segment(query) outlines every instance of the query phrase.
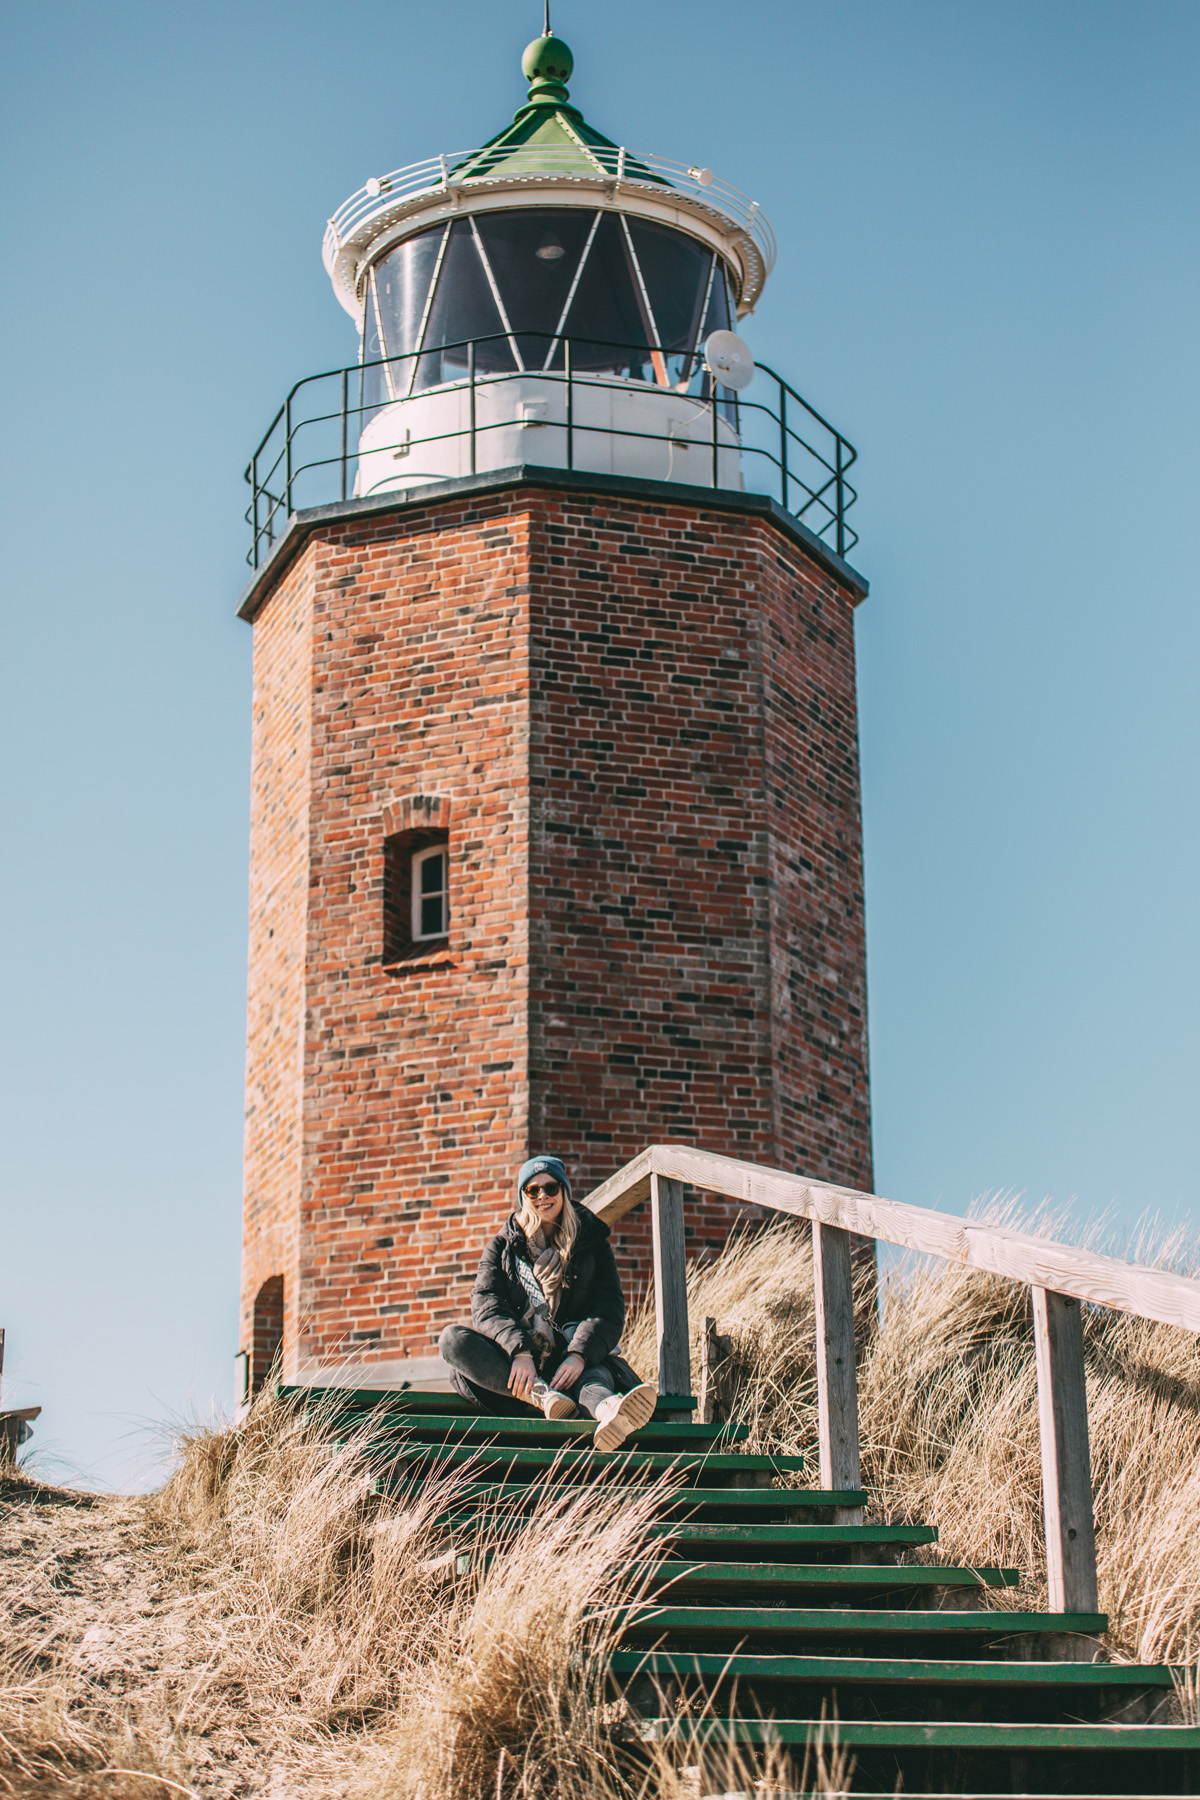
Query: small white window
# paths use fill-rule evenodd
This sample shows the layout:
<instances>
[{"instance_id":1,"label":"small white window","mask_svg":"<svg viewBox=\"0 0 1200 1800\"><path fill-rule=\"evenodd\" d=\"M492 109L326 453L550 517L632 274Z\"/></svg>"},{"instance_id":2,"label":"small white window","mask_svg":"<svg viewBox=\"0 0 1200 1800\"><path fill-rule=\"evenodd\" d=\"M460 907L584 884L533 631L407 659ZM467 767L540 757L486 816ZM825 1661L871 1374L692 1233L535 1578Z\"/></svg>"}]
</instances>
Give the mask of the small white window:
<instances>
[{"instance_id":1,"label":"small white window","mask_svg":"<svg viewBox=\"0 0 1200 1800\"><path fill-rule=\"evenodd\" d=\"M412 937L414 941L445 936L448 931L448 847L443 843L416 852L412 859Z\"/></svg>"}]
</instances>

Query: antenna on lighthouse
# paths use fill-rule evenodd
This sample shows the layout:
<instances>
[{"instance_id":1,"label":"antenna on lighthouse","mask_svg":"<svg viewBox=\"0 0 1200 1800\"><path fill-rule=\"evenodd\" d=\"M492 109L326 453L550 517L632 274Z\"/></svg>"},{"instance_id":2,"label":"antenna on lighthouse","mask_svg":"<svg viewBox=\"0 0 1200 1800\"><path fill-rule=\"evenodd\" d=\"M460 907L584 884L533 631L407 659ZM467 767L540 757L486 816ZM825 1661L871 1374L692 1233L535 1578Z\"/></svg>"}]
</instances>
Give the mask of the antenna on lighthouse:
<instances>
[{"instance_id":1,"label":"antenna on lighthouse","mask_svg":"<svg viewBox=\"0 0 1200 1800\"><path fill-rule=\"evenodd\" d=\"M549 0L544 0L544 15L543 36L550 37L551 31L549 5Z\"/></svg>"}]
</instances>

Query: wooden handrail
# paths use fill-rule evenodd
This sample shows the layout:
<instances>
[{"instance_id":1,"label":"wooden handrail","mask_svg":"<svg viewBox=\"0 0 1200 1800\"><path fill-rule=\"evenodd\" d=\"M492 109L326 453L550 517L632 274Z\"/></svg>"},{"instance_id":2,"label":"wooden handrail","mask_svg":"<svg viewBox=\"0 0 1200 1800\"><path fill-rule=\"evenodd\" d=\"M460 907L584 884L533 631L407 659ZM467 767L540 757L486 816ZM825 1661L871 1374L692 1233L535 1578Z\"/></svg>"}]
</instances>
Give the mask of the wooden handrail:
<instances>
[{"instance_id":1,"label":"wooden handrail","mask_svg":"<svg viewBox=\"0 0 1200 1800\"><path fill-rule=\"evenodd\" d=\"M871 1193L824 1183L682 1145L653 1145L590 1193L583 1203L610 1225L648 1196L651 1173L750 1204L804 1218L921 1253L964 1264L1032 1286L1040 1286L1087 1301L1200 1333L1200 1282L987 1223L884 1199Z\"/></svg>"},{"instance_id":2,"label":"wooden handrail","mask_svg":"<svg viewBox=\"0 0 1200 1800\"><path fill-rule=\"evenodd\" d=\"M850 1237L854 1234L972 1267L1028 1286L1032 1291L1050 1605L1056 1611L1094 1612L1098 1605L1081 1302L1092 1303L1200 1333L1200 1282L996 1225L906 1204L678 1144L652 1145L586 1196L583 1203L610 1226L646 1199L651 1201L660 1392L686 1392L690 1341L683 1259L685 1185L809 1221L813 1228L820 1468L823 1485L844 1490L859 1487L859 1446Z\"/></svg>"}]
</instances>

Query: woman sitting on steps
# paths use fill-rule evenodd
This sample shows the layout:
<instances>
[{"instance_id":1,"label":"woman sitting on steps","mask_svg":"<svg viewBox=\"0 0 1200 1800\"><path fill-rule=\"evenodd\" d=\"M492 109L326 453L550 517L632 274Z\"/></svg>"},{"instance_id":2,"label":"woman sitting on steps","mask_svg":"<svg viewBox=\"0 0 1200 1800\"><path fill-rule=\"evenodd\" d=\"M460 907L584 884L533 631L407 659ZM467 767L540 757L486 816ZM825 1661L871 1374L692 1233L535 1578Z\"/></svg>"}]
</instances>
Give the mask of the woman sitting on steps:
<instances>
[{"instance_id":1,"label":"woman sitting on steps","mask_svg":"<svg viewBox=\"0 0 1200 1800\"><path fill-rule=\"evenodd\" d=\"M598 1421L592 1442L597 1450L612 1451L651 1418L657 1398L656 1387L642 1381L617 1352L626 1308L606 1225L591 1213L574 1205L565 1166L558 1157L543 1155L524 1163L517 1180L518 1209L484 1249L472 1295L472 1327L449 1325L442 1332L439 1346L457 1392L486 1414L513 1416L532 1406L550 1420L571 1417L579 1406Z\"/></svg>"}]
</instances>

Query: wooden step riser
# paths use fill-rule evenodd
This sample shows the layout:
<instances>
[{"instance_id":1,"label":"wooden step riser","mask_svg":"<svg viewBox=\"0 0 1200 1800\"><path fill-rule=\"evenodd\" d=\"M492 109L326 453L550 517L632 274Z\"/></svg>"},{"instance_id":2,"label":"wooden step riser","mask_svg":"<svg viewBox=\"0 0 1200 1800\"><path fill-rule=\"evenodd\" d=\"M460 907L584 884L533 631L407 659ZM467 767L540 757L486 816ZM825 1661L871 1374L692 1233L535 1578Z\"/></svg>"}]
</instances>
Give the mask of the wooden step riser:
<instances>
[{"instance_id":1,"label":"wooden step riser","mask_svg":"<svg viewBox=\"0 0 1200 1800\"><path fill-rule=\"evenodd\" d=\"M741 1607L731 1605L689 1606L670 1603L654 1606L653 1621L660 1630L701 1635L713 1630L776 1633L834 1633L859 1636L921 1633L940 1640L976 1638L1012 1644L1012 1654L1021 1657L1024 1641L1064 1634L1086 1640L1100 1637L1108 1627L1106 1614L1070 1614L972 1609L929 1610L917 1608L894 1609L860 1605L849 1609ZM650 1628L650 1613L634 1612L628 1622ZM958 1652L946 1648L935 1653L940 1659L961 1660Z\"/></svg>"},{"instance_id":2,"label":"wooden step riser","mask_svg":"<svg viewBox=\"0 0 1200 1800\"><path fill-rule=\"evenodd\" d=\"M936 1543L938 1534L936 1528L921 1526L770 1525L738 1526L682 1523L655 1525L649 1534L653 1538L668 1538L676 1548L684 1548L694 1543L728 1556L733 1549L750 1554L768 1547L774 1556L781 1549L795 1550L814 1557L835 1556L842 1550L867 1548L899 1552L909 1547Z\"/></svg>"},{"instance_id":3,"label":"wooden step riser","mask_svg":"<svg viewBox=\"0 0 1200 1800\"><path fill-rule=\"evenodd\" d=\"M717 1604L740 1603L729 1590L786 1588L790 1594L808 1587L825 1591L881 1589L925 1594L919 1604L933 1608L940 1604L938 1591L1016 1587L1019 1573L1012 1569L977 1569L919 1564L905 1567L810 1563L695 1561L678 1557L653 1563L636 1562L633 1567L652 1576L657 1587L668 1587L675 1596L699 1588L713 1589L718 1595ZM758 1596L748 1604L772 1604Z\"/></svg>"},{"instance_id":4,"label":"wooden step riser","mask_svg":"<svg viewBox=\"0 0 1200 1800\"><path fill-rule=\"evenodd\" d=\"M516 1446L541 1440L571 1444L586 1440L596 1430L596 1420L585 1414L552 1421L532 1409L528 1416L517 1419L498 1419L475 1415L462 1416L415 1414L408 1417L367 1414L352 1420L359 1429L370 1430L373 1441L384 1442L396 1437L419 1441L482 1441L493 1439ZM638 1443L652 1437L667 1445L703 1450L708 1446L734 1448L748 1438L748 1428L739 1425L660 1421L651 1420L636 1433ZM338 1428L345 1428L348 1416L344 1414L337 1422Z\"/></svg>"},{"instance_id":5,"label":"wooden step riser","mask_svg":"<svg viewBox=\"0 0 1200 1800\"><path fill-rule=\"evenodd\" d=\"M1031 1743L975 1748L899 1745L880 1746L851 1741L855 1735L847 1728L840 1743L853 1768L852 1792L856 1798L866 1792L882 1795L968 1795L974 1800L991 1793L1004 1800L1011 1796L1053 1796L1136 1797L1196 1794L1199 1752L1178 1747L1079 1749L1050 1751L1037 1742L1038 1727L1028 1727ZM703 1766L702 1790L709 1793L746 1792L747 1782L738 1775L757 1758L752 1750L740 1751L732 1781L727 1776L723 1754L715 1747L678 1746L679 1763ZM804 1737L789 1747L798 1792L804 1760ZM1162 1731L1144 1727L1153 1743ZM1067 1727L1046 1727L1041 1732L1066 1731ZM916 1725L912 1729L933 1731L936 1727Z\"/></svg>"},{"instance_id":6,"label":"wooden step riser","mask_svg":"<svg viewBox=\"0 0 1200 1800\"><path fill-rule=\"evenodd\" d=\"M604 1454L585 1449L527 1448L483 1443L477 1446L405 1444L397 1451L395 1444L371 1442L358 1447L369 1457L380 1457L413 1470L433 1464L450 1468L466 1464L477 1470L511 1467L515 1474L544 1474L556 1467L566 1479L602 1468L622 1467L634 1472L664 1473L673 1468L691 1480L725 1486L737 1481L770 1483L777 1475L803 1472L808 1466L804 1458L790 1457L769 1458L730 1453L697 1454L678 1450L644 1451L634 1448Z\"/></svg>"},{"instance_id":7,"label":"wooden step riser","mask_svg":"<svg viewBox=\"0 0 1200 1800\"><path fill-rule=\"evenodd\" d=\"M988 1681L952 1688L911 1678L895 1685L837 1679L788 1681L730 1674L726 1679L613 1676L614 1687L625 1692L635 1710L656 1712L668 1704L686 1702L695 1715L708 1710L720 1719L813 1718L867 1714L872 1720L987 1725L1070 1725L1080 1723L1148 1724L1170 1717L1171 1698L1161 1690L1089 1686L1062 1691L1038 1686L1020 1688Z\"/></svg>"}]
</instances>

